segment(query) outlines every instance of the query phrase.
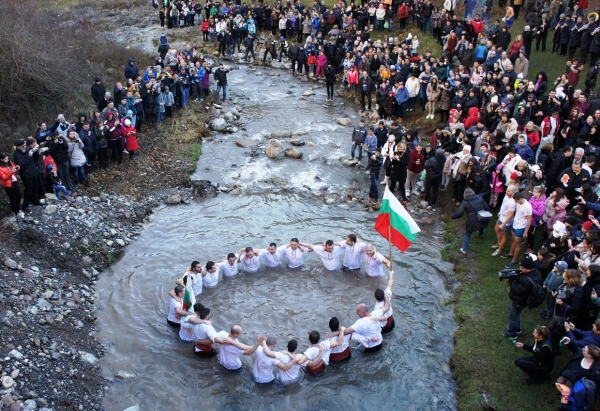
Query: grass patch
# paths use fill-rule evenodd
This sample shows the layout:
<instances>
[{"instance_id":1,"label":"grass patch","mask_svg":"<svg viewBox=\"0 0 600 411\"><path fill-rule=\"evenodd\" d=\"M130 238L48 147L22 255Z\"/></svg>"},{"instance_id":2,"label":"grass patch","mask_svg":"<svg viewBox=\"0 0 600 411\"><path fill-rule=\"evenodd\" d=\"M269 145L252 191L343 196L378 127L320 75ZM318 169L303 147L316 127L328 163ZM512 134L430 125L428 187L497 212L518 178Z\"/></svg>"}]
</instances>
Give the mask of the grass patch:
<instances>
[{"instance_id":1,"label":"grass patch","mask_svg":"<svg viewBox=\"0 0 600 411\"><path fill-rule=\"evenodd\" d=\"M190 162L194 164L198 162L202 154L202 146L199 142L195 142L191 144L190 143L188 157Z\"/></svg>"},{"instance_id":2,"label":"grass patch","mask_svg":"<svg viewBox=\"0 0 600 411\"><path fill-rule=\"evenodd\" d=\"M476 234L472 235L468 257L462 256L458 251L464 230L465 218L457 220L450 220L446 225L444 239L453 238L442 252L443 258L454 263L457 277L462 283L451 300L455 305L455 318L459 325L455 335L455 348L451 358L451 367L458 386L458 397L459 409L467 411L492 410L553 410L559 406L559 395L553 383L571 354L565 353L556 359L555 368L542 385L525 386L523 382L528 376L513 364L514 359L530 354L514 347L501 333L508 323L508 283L498 281L497 273L508 261L499 257L492 257L490 245L496 241L492 227L486 228L483 240ZM540 309L525 309L521 316L523 334L517 339L528 344L533 344L532 332L536 325L547 324L549 320L541 320L538 315ZM452 211L450 205L444 214ZM451 205L450 199L446 197L446 203Z\"/></svg>"}]
</instances>

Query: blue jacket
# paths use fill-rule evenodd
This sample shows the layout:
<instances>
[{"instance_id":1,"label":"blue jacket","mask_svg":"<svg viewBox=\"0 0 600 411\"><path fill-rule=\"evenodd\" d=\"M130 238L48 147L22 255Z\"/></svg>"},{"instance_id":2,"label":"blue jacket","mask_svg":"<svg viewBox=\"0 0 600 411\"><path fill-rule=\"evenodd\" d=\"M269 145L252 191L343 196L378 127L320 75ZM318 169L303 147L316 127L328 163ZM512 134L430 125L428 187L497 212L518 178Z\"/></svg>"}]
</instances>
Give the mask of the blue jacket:
<instances>
[{"instance_id":1,"label":"blue jacket","mask_svg":"<svg viewBox=\"0 0 600 411\"><path fill-rule=\"evenodd\" d=\"M368 152L373 152L376 150L377 146L377 137L374 133L371 137L371 135L367 134L365 141L364 146Z\"/></svg>"},{"instance_id":2,"label":"blue jacket","mask_svg":"<svg viewBox=\"0 0 600 411\"><path fill-rule=\"evenodd\" d=\"M574 330L566 332L566 336L571 339L571 343L575 345L576 347L580 349L588 345L592 344L598 346L600 343L600 334L594 334L593 330L587 331L583 331L576 328Z\"/></svg>"},{"instance_id":3,"label":"blue jacket","mask_svg":"<svg viewBox=\"0 0 600 411\"><path fill-rule=\"evenodd\" d=\"M406 88L399 88L397 89L396 100L399 105L403 104L407 101L409 97L408 92Z\"/></svg>"},{"instance_id":4,"label":"blue jacket","mask_svg":"<svg viewBox=\"0 0 600 411\"><path fill-rule=\"evenodd\" d=\"M521 158L529 163L531 163L534 158L534 155L532 150L528 145L520 146L519 147L518 144L514 146L517 150L517 153Z\"/></svg>"},{"instance_id":5,"label":"blue jacket","mask_svg":"<svg viewBox=\"0 0 600 411\"><path fill-rule=\"evenodd\" d=\"M476 53L475 55L476 59L481 60L485 60L488 51L487 46L483 45L479 45L476 49Z\"/></svg>"}]
</instances>

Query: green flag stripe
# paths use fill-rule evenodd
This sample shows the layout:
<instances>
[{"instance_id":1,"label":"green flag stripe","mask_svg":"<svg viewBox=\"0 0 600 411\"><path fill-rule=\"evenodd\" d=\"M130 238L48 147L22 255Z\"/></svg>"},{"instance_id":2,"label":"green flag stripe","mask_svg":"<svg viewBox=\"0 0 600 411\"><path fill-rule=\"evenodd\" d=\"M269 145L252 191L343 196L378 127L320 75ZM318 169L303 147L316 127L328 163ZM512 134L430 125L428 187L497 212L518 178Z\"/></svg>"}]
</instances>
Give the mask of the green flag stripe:
<instances>
[{"instance_id":1,"label":"green flag stripe","mask_svg":"<svg viewBox=\"0 0 600 411\"><path fill-rule=\"evenodd\" d=\"M389 213L390 215L391 226L398 231L412 243L415 239L418 233L412 233L408 222L399 215L391 208L389 200L382 200L380 207L380 213Z\"/></svg>"}]
</instances>

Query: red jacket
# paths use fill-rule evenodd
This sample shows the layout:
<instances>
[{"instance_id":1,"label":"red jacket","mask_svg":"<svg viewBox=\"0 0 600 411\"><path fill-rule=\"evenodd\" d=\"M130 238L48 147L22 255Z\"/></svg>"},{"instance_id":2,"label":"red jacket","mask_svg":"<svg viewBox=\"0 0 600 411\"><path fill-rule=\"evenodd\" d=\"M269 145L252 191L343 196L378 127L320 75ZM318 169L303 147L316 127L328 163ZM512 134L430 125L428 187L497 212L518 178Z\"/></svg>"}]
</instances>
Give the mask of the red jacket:
<instances>
[{"instance_id":1,"label":"red jacket","mask_svg":"<svg viewBox=\"0 0 600 411\"><path fill-rule=\"evenodd\" d=\"M10 161L8 165L2 162L0 166L0 183L3 187L8 188L12 187L13 176L16 178L18 174L15 164Z\"/></svg>"},{"instance_id":2,"label":"red jacket","mask_svg":"<svg viewBox=\"0 0 600 411\"><path fill-rule=\"evenodd\" d=\"M409 162L407 168L410 172L419 173L424 169L425 156L422 151L419 152L415 147L410 153L409 158ZM417 160L419 160L419 164L417 164Z\"/></svg>"},{"instance_id":3,"label":"red jacket","mask_svg":"<svg viewBox=\"0 0 600 411\"><path fill-rule=\"evenodd\" d=\"M484 26L483 21L477 21L473 20L471 23L472 27L476 34L479 34L483 32Z\"/></svg>"},{"instance_id":4,"label":"red jacket","mask_svg":"<svg viewBox=\"0 0 600 411\"><path fill-rule=\"evenodd\" d=\"M398 14L400 18L407 18L410 12L410 6L409 6L405 4L401 6L400 6L398 10Z\"/></svg>"},{"instance_id":5,"label":"red jacket","mask_svg":"<svg viewBox=\"0 0 600 411\"><path fill-rule=\"evenodd\" d=\"M479 121L479 109L475 107L471 107L468 112L468 116L463 122L465 130L467 130L471 127L476 126L478 121Z\"/></svg>"},{"instance_id":6,"label":"red jacket","mask_svg":"<svg viewBox=\"0 0 600 411\"><path fill-rule=\"evenodd\" d=\"M539 145L540 141L540 134L538 130L527 131L528 145L533 149Z\"/></svg>"},{"instance_id":7,"label":"red jacket","mask_svg":"<svg viewBox=\"0 0 600 411\"><path fill-rule=\"evenodd\" d=\"M137 139L136 130L134 126L131 126L127 127L122 127L122 137L126 139L126 143L125 146L128 152L129 151L134 151L139 149L139 145Z\"/></svg>"},{"instance_id":8,"label":"red jacket","mask_svg":"<svg viewBox=\"0 0 600 411\"><path fill-rule=\"evenodd\" d=\"M548 136L550 133L551 129L550 116L548 116L543 119L540 129L542 130L542 136ZM560 118L556 118L556 126L554 136L556 136L560 129Z\"/></svg>"},{"instance_id":9,"label":"red jacket","mask_svg":"<svg viewBox=\"0 0 600 411\"><path fill-rule=\"evenodd\" d=\"M359 74L357 70L349 70L347 74L348 83L351 84L359 84Z\"/></svg>"}]
</instances>

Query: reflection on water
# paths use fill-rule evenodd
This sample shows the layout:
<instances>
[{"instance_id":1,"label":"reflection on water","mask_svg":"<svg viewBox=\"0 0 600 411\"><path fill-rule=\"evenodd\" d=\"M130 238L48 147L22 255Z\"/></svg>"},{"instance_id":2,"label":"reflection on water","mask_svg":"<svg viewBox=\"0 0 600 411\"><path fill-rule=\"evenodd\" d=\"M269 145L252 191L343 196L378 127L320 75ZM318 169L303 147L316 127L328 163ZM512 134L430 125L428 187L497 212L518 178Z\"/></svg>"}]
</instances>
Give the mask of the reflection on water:
<instances>
[{"instance_id":1,"label":"reflection on water","mask_svg":"<svg viewBox=\"0 0 600 411\"><path fill-rule=\"evenodd\" d=\"M165 209L157 213L157 222L129 247L124 258L102 277L98 284L102 308L99 315L101 341L110 345L108 353L101 361L104 374L110 376L122 369L139 375L136 380L116 383L107 393L104 404L107 410L121 410L137 402L144 410L199 409L258 410L370 409L380 407L411 410L456 410L455 388L448 365L455 325L450 310L442 304L448 295L437 271L451 268L438 260L429 233L423 233L407 255L394 251L394 264L396 275L395 296L392 302L397 326L393 332L385 336L385 346L378 354L366 355L354 350L350 362L332 365L319 377L306 376L298 383L288 386L278 384L258 385L251 378L252 358L244 357L242 372L230 372L220 366L217 359L202 360L193 354L191 345L179 342L177 335L166 323L168 304L167 292L193 258L203 262L222 258L246 245L265 248L271 240L281 244L296 236L303 242L320 242L330 239L340 241L350 232L356 232L364 241L373 242L383 254L387 254L387 243L372 229L374 214L322 207L294 195L263 194L240 197L221 197L201 204ZM290 337L299 340L299 353L308 348L308 332L314 329L326 334L329 318L335 315L347 327L356 320L355 305L360 302L373 303L373 289L385 286L387 278L368 278L362 273L324 272L319 257L309 253L302 269L263 269L258 273L223 279L217 288L205 289L200 301L211 308L213 324L218 331L239 322L245 329L241 341L250 342L260 333L276 336L278 343L276 349L284 349Z\"/></svg>"}]
</instances>

